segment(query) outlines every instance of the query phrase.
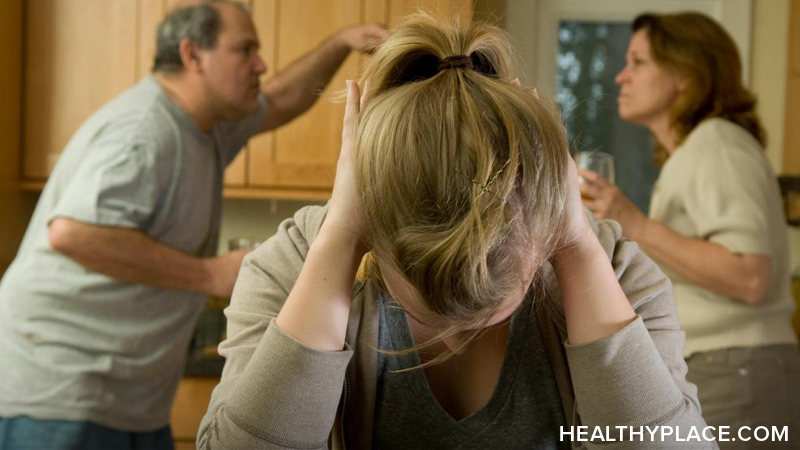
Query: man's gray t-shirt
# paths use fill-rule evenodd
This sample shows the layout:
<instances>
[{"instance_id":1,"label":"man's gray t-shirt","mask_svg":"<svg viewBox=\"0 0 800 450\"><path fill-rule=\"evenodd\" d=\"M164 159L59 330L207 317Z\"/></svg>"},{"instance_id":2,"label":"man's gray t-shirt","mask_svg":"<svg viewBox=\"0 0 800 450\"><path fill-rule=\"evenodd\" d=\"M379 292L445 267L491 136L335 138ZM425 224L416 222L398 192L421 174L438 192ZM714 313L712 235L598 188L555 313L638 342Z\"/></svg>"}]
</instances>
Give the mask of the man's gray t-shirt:
<instances>
[{"instance_id":1,"label":"man's gray t-shirt","mask_svg":"<svg viewBox=\"0 0 800 450\"><path fill-rule=\"evenodd\" d=\"M53 218L64 217L91 224L138 229L155 241L196 257L215 256L219 231L224 168L264 122L267 102L260 96L258 112L242 121L218 123L210 133L204 133L167 95L155 79L149 76L104 106L81 126L64 150L42 194L16 258L0 282L0 417L27 415L37 419L86 420L117 429L141 432L160 428L169 424L169 410L183 366L188 340L206 299L203 294L124 283L87 269L49 247L47 228Z\"/></svg>"}]
</instances>

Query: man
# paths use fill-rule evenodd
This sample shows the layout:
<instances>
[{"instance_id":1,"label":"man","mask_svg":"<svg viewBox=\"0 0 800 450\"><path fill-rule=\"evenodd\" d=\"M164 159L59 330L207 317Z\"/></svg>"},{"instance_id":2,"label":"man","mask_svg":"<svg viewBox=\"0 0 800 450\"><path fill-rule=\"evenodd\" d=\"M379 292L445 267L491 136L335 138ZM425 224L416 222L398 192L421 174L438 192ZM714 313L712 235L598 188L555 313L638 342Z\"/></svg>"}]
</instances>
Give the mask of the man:
<instances>
[{"instance_id":1,"label":"man","mask_svg":"<svg viewBox=\"0 0 800 450\"><path fill-rule=\"evenodd\" d=\"M182 370L188 342L207 295L230 296L245 250L216 256L224 168L252 135L284 125L308 109L351 50L368 51L383 40L386 30L375 24L342 29L277 75L260 92L258 79L267 70L257 52L259 44L253 22L243 6L223 0L207 0L173 11L160 26L153 74L100 109L73 135L45 188L17 256L0 284L0 448L160 449L173 447L169 426L169 410Z\"/></svg>"}]
</instances>

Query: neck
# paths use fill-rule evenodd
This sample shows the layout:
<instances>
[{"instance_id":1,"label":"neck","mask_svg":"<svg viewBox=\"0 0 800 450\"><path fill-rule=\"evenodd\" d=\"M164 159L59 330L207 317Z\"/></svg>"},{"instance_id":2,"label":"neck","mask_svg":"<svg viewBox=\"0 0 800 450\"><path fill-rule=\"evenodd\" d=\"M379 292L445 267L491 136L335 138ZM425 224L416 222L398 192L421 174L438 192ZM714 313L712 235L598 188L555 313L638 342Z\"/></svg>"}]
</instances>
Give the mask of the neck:
<instances>
[{"instance_id":1,"label":"neck","mask_svg":"<svg viewBox=\"0 0 800 450\"><path fill-rule=\"evenodd\" d=\"M668 115L664 115L648 124L648 127L656 138L658 142L667 152L670 156L674 152L677 146L678 137L676 131L671 123L670 117Z\"/></svg>"},{"instance_id":2,"label":"neck","mask_svg":"<svg viewBox=\"0 0 800 450\"><path fill-rule=\"evenodd\" d=\"M185 74L175 74L155 73L154 77L164 90L170 99L188 114L198 127L202 131L206 133L210 132L215 122L214 118L206 104L205 96L201 94L204 91L193 86L192 80L189 80Z\"/></svg>"}]
</instances>

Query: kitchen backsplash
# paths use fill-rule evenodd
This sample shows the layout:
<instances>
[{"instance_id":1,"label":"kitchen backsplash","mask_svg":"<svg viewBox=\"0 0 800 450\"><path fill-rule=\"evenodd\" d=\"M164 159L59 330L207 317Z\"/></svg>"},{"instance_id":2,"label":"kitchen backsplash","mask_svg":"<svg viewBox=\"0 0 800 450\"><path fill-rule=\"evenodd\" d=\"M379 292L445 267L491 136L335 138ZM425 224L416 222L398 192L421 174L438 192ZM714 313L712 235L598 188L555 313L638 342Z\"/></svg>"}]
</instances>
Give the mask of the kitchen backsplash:
<instances>
[{"instance_id":1,"label":"kitchen backsplash","mask_svg":"<svg viewBox=\"0 0 800 450\"><path fill-rule=\"evenodd\" d=\"M284 220L293 216L294 212L306 205L319 203L295 201L273 200L225 199L223 203L223 213L219 245L219 253L228 252L228 241L232 238L246 238L258 241L263 241L275 234L280 223Z\"/></svg>"},{"instance_id":2,"label":"kitchen backsplash","mask_svg":"<svg viewBox=\"0 0 800 450\"><path fill-rule=\"evenodd\" d=\"M800 278L800 227L788 226L791 251L792 259L792 275L796 278Z\"/></svg>"}]
</instances>

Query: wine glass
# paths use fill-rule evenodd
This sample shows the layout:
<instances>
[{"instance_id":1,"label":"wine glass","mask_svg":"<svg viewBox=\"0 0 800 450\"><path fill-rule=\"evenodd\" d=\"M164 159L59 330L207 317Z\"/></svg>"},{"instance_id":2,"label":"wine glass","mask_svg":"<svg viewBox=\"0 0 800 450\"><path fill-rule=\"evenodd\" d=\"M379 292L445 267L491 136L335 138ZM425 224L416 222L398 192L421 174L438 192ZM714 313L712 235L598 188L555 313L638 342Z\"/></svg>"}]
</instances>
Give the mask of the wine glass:
<instances>
[{"instance_id":1,"label":"wine glass","mask_svg":"<svg viewBox=\"0 0 800 450\"><path fill-rule=\"evenodd\" d=\"M615 167L613 155L600 151L588 151L578 153L575 158L576 165L580 169L588 170L596 173L603 177L611 184L615 184ZM585 180L581 178L582 184Z\"/></svg>"}]
</instances>

